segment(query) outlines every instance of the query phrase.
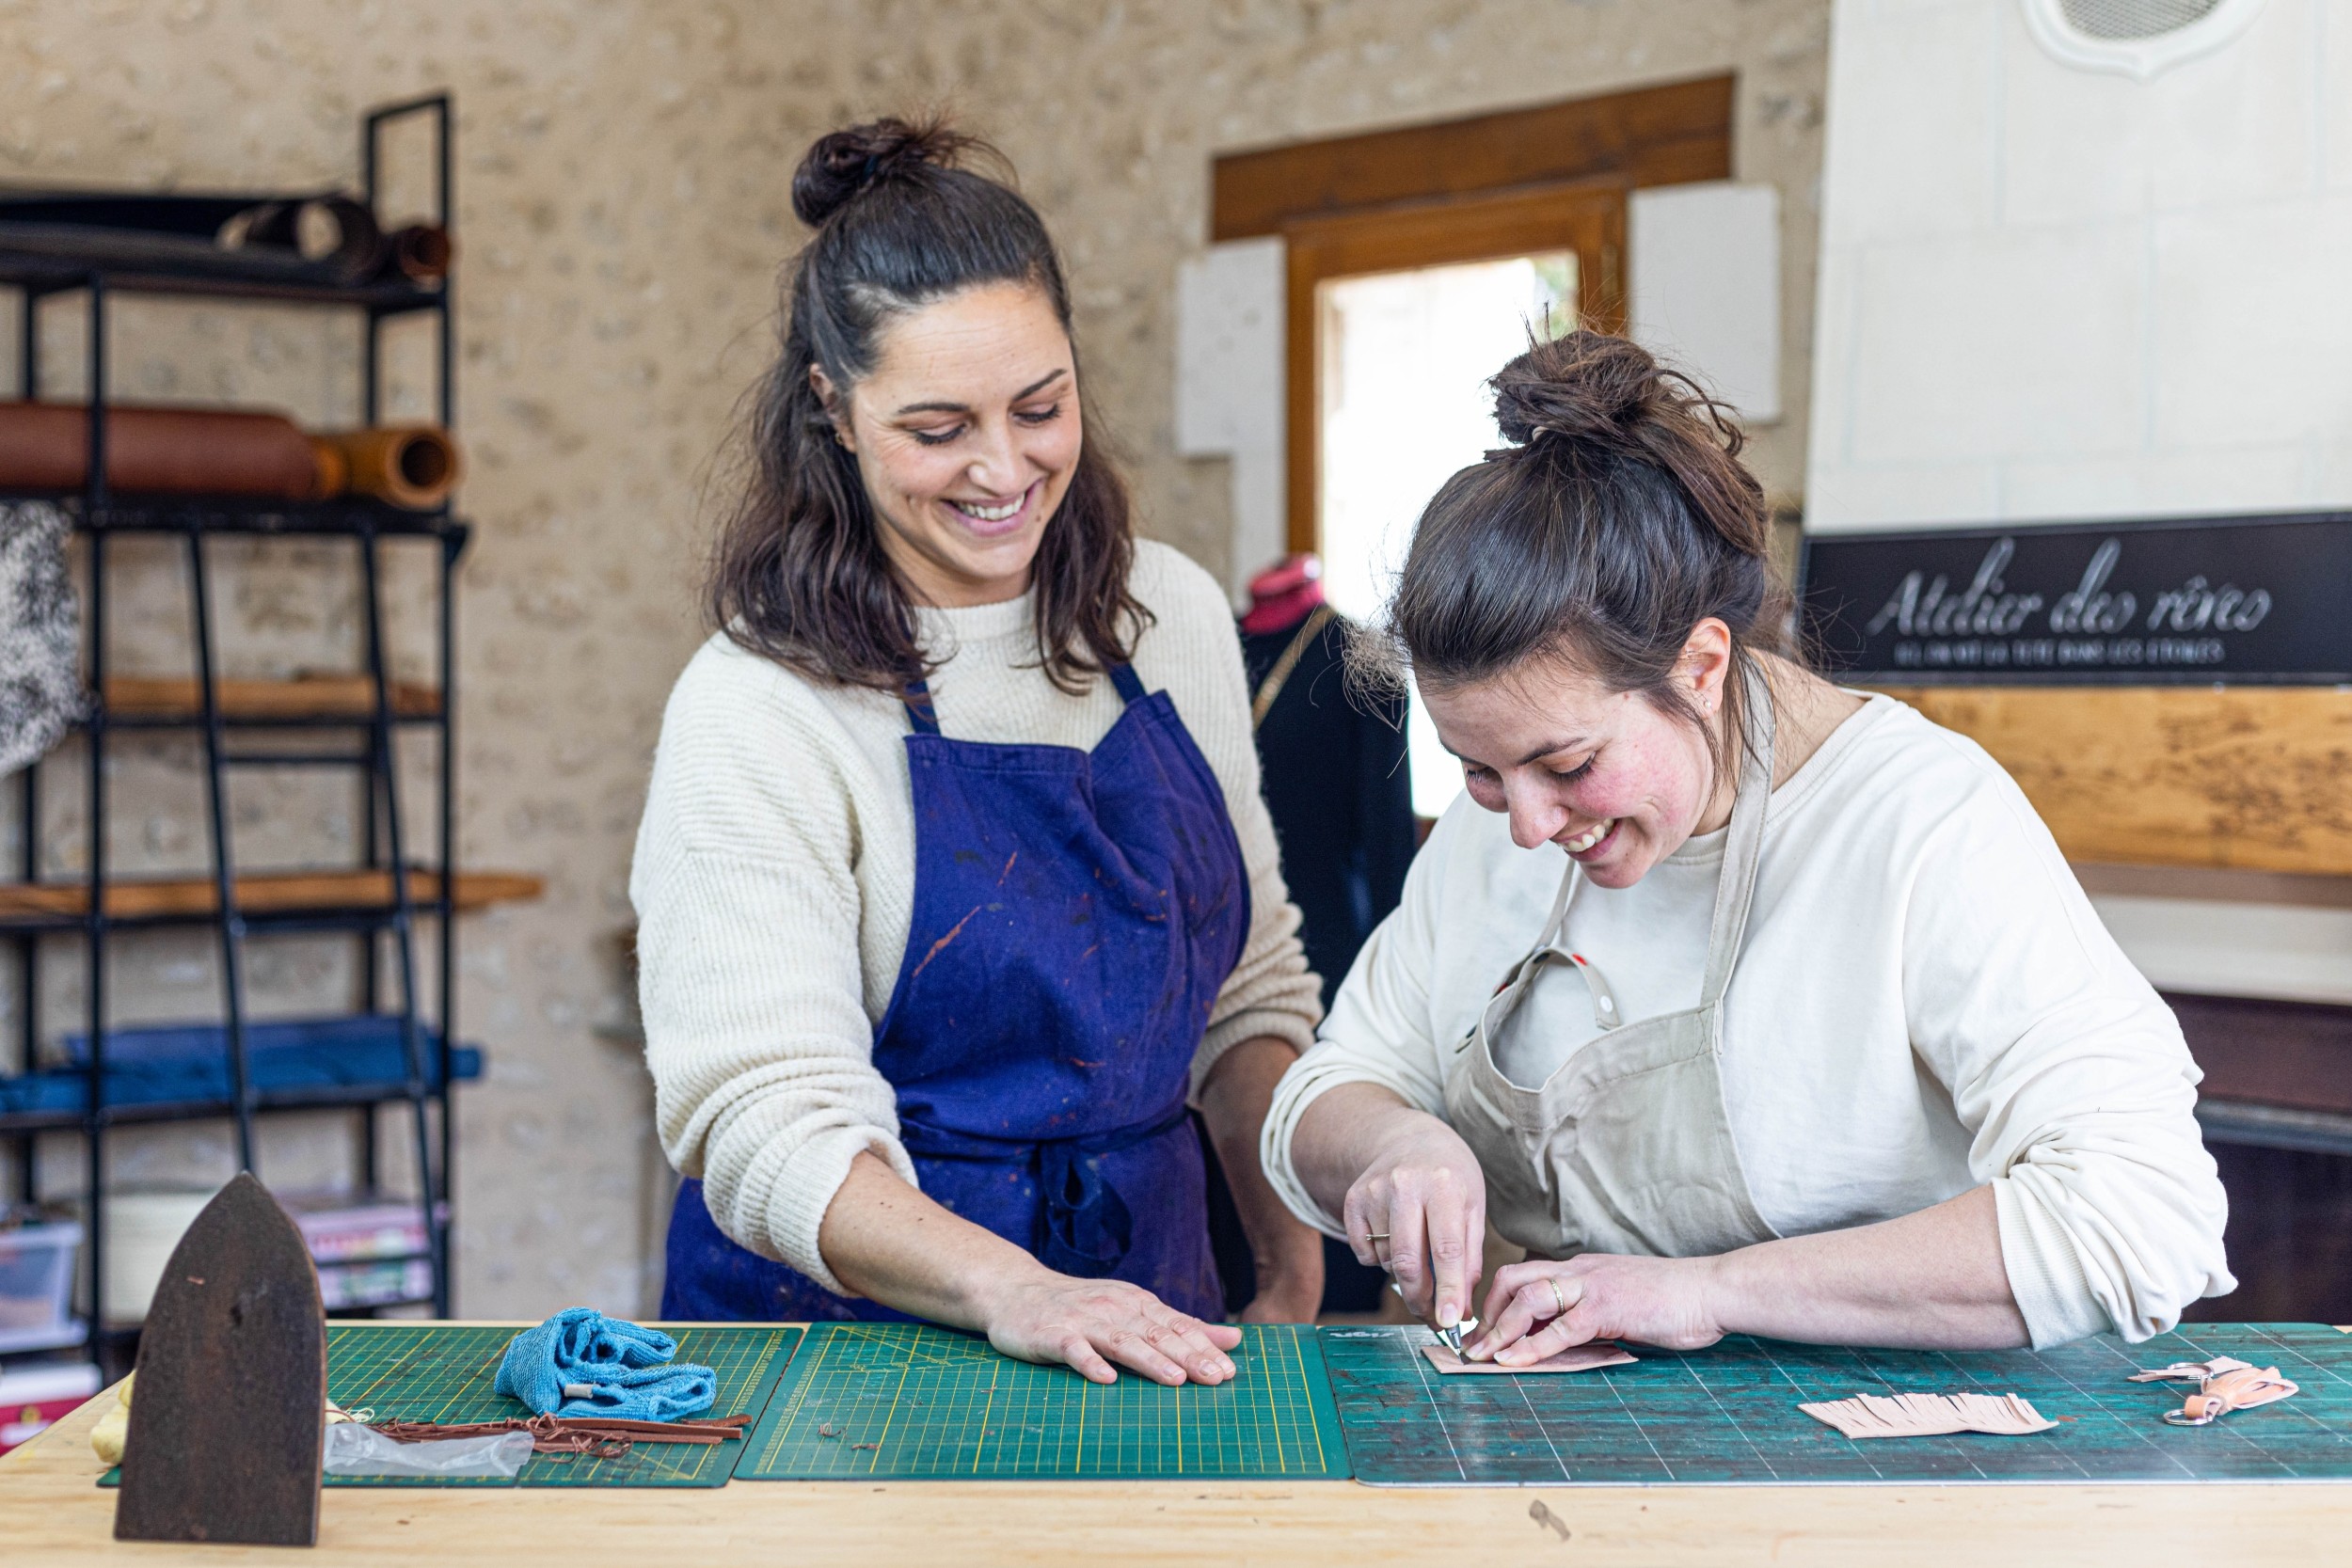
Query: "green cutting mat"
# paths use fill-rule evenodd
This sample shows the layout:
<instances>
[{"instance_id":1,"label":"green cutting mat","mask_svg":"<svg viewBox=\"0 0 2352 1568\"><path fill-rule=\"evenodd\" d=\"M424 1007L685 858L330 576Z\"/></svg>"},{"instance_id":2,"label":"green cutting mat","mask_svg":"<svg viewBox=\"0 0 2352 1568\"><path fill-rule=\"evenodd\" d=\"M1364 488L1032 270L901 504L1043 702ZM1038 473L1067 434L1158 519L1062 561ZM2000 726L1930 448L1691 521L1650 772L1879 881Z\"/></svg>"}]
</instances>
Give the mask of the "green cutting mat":
<instances>
[{"instance_id":1,"label":"green cutting mat","mask_svg":"<svg viewBox=\"0 0 2352 1568\"><path fill-rule=\"evenodd\" d=\"M463 1423L531 1414L519 1402L493 1392L494 1373L514 1328L358 1323L329 1325L328 1396L346 1410L373 1409L376 1418ZM718 1445L639 1444L615 1460L533 1454L515 1481L408 1478L326 1477L329 1486L478 1485L716 1487L725 1484L744 1447L728 1441ZM679 1361L710 1366L719 1377L712 1415L761 1414L802 1331L763 1325L683 1327L675 1331Z\"/></svg>"},{"instance_id":2,"label":"green cutting mat","mask_svg":"<svg viewBox=\"0 0 2352 1568\"><path fill-rule=\"evenodd\" d=\"M2352 1337L2319 1324L2196 1324L2136 1346L2105 1336L2043 1352L1912 1353L1811 1347L1739 1337L1687 1355L1636 1347L1639 1363L1576 1374L1439 1377L1419 1353L1432 1337L1422 1328L1324 1328L1321 1339L1355 1477L1371 1485L1415 1486L1695 1483L2069 1482L2337 1480L2352 1478ZM2030 1436L1958 1435L1853 1442L1799 1411L1798 1403L1899 1391L2019 1393L2059 1426ZM2166 1425L2161 1412L2178 1407L2188 1386L2130 1384L2128 1372L2220 1354L2278 1368L2302 1389L2293 1400L2193 1429Z\"/></svg>"},{"instance_id":3,"label":"green cutting mat","mask_svg":"<svg viewBox=\"0 0 2352 1568\"><path fill-rule=\"evenodd\" d=\"M372 1410L374 1418L463 1423L530 1415L526 1405L492 1391L496 1368L516 1328L393 1323L341 1323L328 1325L328 1396L347 1411ZM616 1460L532 1454L516 1479L326 1476L326 1486L632 1486L716 1487L725 1484L745 1445L728 1441L720 1445L642 1444ZM761 1414L802 1330L765 1326L685 1327L675 1330L678 1360L710 1366L719 1377L714 1415ZM99 1484L116 1485L119 1472L109 1469Z\"/></svg>"},{"instance_id":4,"label":"green cutting mat","mask_svg":"<svg viewBox=\"0 0 2352 1568\"><path fill-rule=\"evenodd\" d=\"M1108 1386L1090 1383L1065 1368L1038 1366L1002 1356L980 1338L929 1325L827 1323L811 1328L736 1467L737 1480L1157 1479L1345 1478L1348 1466L1313 1329L1299 1325L1248 1326L1234 1357L1239 1374L1224 1386L1166 1387L1129 1372Z\"/></svg>"}]
</instances>

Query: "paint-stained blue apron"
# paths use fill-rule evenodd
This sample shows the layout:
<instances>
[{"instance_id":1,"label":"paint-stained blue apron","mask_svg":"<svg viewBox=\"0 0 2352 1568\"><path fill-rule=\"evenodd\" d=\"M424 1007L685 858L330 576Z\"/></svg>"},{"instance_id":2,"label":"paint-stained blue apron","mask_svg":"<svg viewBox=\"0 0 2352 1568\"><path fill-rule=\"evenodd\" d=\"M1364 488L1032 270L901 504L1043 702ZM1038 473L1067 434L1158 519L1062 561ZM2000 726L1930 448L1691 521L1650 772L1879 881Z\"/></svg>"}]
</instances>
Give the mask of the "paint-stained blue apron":
<instances>
[{"instance_id":1,"label":"paint-stained blue apron","mask_svg":"<svg viewBox=\"0 0 2352 1568\"><path fill-rule=\"evenodd\" d=\"M895 1087L902 1137L926 1195L1069 1275L1132 1281L1177 1309L1217 1322L1223 1307L1207 1232L1200 1148L1184 1114L1190 1068L1217 995L1239 957L1250 921L1247 876L1220 786L1165 691L1146 695L1129 666L1110 671L1125 707L1096 749L958 741L941 736L927 688L910 688L908 752L916 830L914 907L901 969L874 1042L873 1064ZM665 1321L894 1320L903 1316L869 1301L834 1295L799 1272L741 1248L716 1227L695 1179L680 1187L668 1233Z\"/></svg>"}]
</instances>

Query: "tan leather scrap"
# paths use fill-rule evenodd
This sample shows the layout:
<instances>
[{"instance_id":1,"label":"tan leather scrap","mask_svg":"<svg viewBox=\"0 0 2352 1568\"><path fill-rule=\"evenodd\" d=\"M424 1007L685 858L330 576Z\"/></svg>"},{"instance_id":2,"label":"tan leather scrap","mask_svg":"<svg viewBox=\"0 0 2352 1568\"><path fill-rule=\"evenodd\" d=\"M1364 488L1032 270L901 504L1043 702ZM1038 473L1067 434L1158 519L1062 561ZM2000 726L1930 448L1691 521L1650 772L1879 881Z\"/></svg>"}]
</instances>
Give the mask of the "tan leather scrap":
<instances>
[{"instance_id":1,"label":"tan leather scrap","mask_svg":"<svg viewBox=\"0 0 2352 1568\"><path fill-rule=\"evenodd\" d=\"M2299 1391L2297 1385L2282 1376L2277 1367L2258 1369L2240 1359L2223 1356L2204 1362L2178 1362L2167 1367L2130 1374L2130 1382L2194 1382L2199 1391L2187 1395L2181 1410L2165 1412L2163 1419L2174 1425L2203 1426L2233 1411L2254 1408L2289 1398Z\"/></svg>"},{"instance_id":2,"label":"tan leather scrap","mask_svg":"<svg viewBox=\"0 0 2352 1568\"><path fill-rule=\"evenodd\" d=\"M1799 1409L1853 1439L1941 1435L1970 1432L1999 1435L2023 1435L2052 1429L2057 1423L2042 1417L2030 1402L2014 1394L2000 1395L1905 1393L1892 1396L1863 1395L1840 1401L1800 1404Z\"/></svg>"}]
</instances>

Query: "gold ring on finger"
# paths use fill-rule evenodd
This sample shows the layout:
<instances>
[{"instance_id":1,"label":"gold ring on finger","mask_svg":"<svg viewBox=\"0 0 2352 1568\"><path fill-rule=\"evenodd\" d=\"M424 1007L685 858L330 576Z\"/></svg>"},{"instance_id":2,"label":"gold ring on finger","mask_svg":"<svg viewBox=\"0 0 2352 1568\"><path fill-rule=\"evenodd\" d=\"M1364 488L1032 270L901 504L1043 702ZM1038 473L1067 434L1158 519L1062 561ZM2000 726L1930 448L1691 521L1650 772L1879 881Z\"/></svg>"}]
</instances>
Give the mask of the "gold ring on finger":
<instances>
[{"instance_id":1,"label":"gold ring on finger","mask_svg":"<svg viewBox=\"0 0 2352 1568\"><path fill-rule=\"evenodd\" d=\"M1557 1307L1556 1316L1564 1316L1569 1308L1556 1276L1550 1276L1548 1281L1554 1295Z\"/></svg>"}]
</instances>

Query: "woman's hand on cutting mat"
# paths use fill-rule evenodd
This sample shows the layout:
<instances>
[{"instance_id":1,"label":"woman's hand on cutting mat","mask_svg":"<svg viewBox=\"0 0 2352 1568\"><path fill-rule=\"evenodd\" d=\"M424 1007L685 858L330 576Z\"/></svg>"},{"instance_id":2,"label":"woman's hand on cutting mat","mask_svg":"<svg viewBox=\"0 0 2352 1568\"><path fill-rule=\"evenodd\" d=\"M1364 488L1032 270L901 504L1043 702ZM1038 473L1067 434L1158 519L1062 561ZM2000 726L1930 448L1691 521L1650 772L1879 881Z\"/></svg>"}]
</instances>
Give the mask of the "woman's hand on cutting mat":
<instances>
[{"instance_id":1,"label":"woman's hand on cutting mat","mask_svg":"<svg viewBox=\"0 0 2352 1568\"><path fill-rule=\"evenodd\" d=\"M1492 1360L1503 1366L1526 1366L1569 1348L1597 1339L1628 1338L1669 1349L1692 1351L1717 1342L1725 1331L1714 1320L1711 1303L1715 1258L1676 1259L1585 1254L1565 1261L1530 1260L1499 1268L1480 1317L1485 1327L1463 1347L1470 1360Z\"/></svg>"},{"instance_id":2,"label":"woman's hand on cutting mat","mask_svg":"<svg viewBox=\"0 0 2352 1568\"><path fill-rule=\"evenodd\" d=\"M1222 1383L1235 1374L1228 1353L1239 1344L1239 1329L1207 1324L1170 1308L1138 1286L1112 1280L1076 1278L1051 1271L1022 1248L946 1209L903 1180L883 1160L868 1150L856 1155L820 1226L819 1249L837 1277L852 1291L904 1312L986 1335L999 1352L1036 1363L1065 1362L1095 1383L1116 1382L1115 1362L1167 1385Z\"/></svg>"},{"instance_id":3,"label":"woman's hand on cutting mat","mask_svg":"<svg viewBox=\"0 0 2352 1568\"><path fill-rule=\"evenodd\" d=\"M1472 1357L1518 1367L1595 1338L1629 1338L1678 1350L1701 1348L1732 1332L1818 1343L1927 1349L1996 1349L2026 1345L2031 1338L2006 1275L1994 1194L1986 1185L1904 1216L1853 1227L1765 1242L1713 1257L1677 1259L1589 1254L1563 1262L1532 1260L1500 1269L1486 1303L1486 1329L1465 1348Z\"/></svg>"},{"instance_id":4,"label":"woman's hand on cutting mat","mask_svg":"<svg viewBox=\"0 0 2352 1568\"><path fill-rule=\"evenodd\" d=\"M1115 1280L1073 1278L1039 1268L1032 1277L1016 1282L993 1297L985 1328L992 1344L1005 1354L1036 1363L1064 1362L1096 1384L1116 1383L1114 1362L1170 1386L1191 1382L1213 1386L1231 1379L1236 1370L1228 1354L1241 1341L1239 1328L1204 1323L1169 1307L1141 1287Z\"/></svg>"}]
</instances>

